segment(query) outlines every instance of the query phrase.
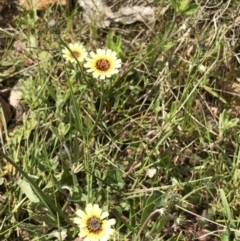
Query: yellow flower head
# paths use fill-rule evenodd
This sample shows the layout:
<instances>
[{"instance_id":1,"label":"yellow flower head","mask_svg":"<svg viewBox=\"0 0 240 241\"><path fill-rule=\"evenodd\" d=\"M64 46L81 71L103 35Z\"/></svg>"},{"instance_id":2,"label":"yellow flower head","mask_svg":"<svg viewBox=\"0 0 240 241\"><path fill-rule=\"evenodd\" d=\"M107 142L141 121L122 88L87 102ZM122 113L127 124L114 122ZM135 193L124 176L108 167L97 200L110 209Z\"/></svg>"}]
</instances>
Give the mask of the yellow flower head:
<instances>
[{"instance_id":1,"label":"yellow flower head","mask_svg":"<svg viewBox=\"0 0 240 241\"><path fill-rule=\"evenodd\" d=\"M113 75L118 73L121 66L121 59L117 59L116 52L109 49L105 50L106 49L97 49L96 53L92 52L90 52L90 58L86 58L87 63L84 64L84 67L88 69L87 72L91 72L92 73L94 78L98 78L103 79L111 77Z\"/></svg>"},{"instance_id":2,"label":"yellow flower head","mask_svg":"<svg viewBox=\"0 0 240 241\"><path fill-rule=\"evenodd\" d=\"M77 217L76 218L75 217L73 222L79 225L80 230L79 237L84 239L84 241L107 241L112 234L113 234L114 230L114 229L110 227L116 223L115 219L112 219L106 220L109 214L108 212L102 212L102 209L99 208L99 205L95 204L87 204L87 205L84 212L81 210L77 210L76 213Z\"/></svg>"},{"instance_id":3,"label":"yellow flower head","mask_svg":"<svg viewBox=\"0 0 240 241\"><path fill-rule=\"evenodd\" d=\"M73 62L71 63L77 62L76 59L80 62L82 62L87 56L87 52L85 48L84 48L82 44L78 43L72 43L68 45L69 49L65 48L62 51L63 57L68 61ZM71 51L68 50L70 49ZM75 59L74 57L75 55Z\"/></svg>"}]
</instances>

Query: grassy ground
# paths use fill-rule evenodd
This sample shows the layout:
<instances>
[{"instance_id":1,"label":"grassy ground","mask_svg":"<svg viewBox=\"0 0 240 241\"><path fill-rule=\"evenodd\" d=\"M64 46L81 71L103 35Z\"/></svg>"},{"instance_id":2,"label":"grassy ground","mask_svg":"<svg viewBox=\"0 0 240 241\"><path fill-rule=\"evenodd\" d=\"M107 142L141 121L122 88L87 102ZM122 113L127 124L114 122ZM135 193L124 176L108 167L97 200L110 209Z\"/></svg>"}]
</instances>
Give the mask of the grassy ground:
<instances>
[{"instance_id":1,"label":"grassy ground","mask_svg":"<svg viewBox=\"0 0 240 241\"><path fill-rule=\"evenodd\" d=\"M22 12L15 20L12 29L4 28L4 49L1 60L1 79L2 89L9 88L19 80L22 85L23 93L22 103L26 109L20 125L12 123L5 133L2 149L5 154L1 160L0 191L0 240L77 240L78 230L71 222L77 208L84 209L87 202L95 203L109 212L111 217L116 219L116 233L111 240L240 240L240 226L239 206L240 200L239 184L240 164L238 111L240 100L238 93L239 85L236 78L239 70L239 1L198 1L199 10L192 14L190 10L177 7L173 1L154 1L150 4L156 11L156 21L150 25L139 22L129 25L113 24L108 29L98 29L83 23L80 8L59 9L51 8L38 13L32 11ZM61 55L63 45L58 36L49 30L45 21L55 18L60 23L62 40L67 44L80 41L90 50L107 47L116 50L124 63L120 73L109 81L100 82L93 79L81 69L72 72L73 66L65 63ZM68 236L57 239L55 235L65 231ZM116 9L130 1L117 1Z\"/></svg>"}]
</instances>

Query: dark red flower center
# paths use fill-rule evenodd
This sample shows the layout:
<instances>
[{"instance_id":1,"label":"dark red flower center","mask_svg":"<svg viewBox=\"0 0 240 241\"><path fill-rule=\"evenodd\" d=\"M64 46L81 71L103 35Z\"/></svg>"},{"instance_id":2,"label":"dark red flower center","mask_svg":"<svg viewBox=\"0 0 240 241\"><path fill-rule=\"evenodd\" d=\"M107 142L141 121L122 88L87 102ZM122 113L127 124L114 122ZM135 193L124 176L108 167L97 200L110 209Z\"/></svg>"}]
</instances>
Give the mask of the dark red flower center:
<instances>
[{"instance_id":1,"label":"dark red flower center","mask_svg":"<svg viewBox=\"0 0 240 241\"><path fill-rule=\"evenodd\" d=\"M97 61L95 66L98 70L106 72L104 71L107 71L110 67L110 62L108 60L104 59L101 59Z\"/></svg>"}]
</instances>

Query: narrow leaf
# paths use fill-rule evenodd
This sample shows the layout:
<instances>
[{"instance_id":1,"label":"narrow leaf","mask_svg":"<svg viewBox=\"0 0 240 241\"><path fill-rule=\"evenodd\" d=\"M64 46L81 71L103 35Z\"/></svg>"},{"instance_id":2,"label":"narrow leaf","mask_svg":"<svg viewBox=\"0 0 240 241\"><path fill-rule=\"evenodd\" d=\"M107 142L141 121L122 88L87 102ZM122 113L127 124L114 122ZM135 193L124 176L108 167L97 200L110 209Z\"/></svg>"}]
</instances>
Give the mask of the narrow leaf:
<instances>
[{"instance_id":1,"label":"narrow leaf","mask_svg":"<svg viewBox=\"0 0 240 241\"><path fill-rule=\"evenodd\" d=\"M225 193L223 189L220 189L220 195L224 209L225 215L226 213L227 218L230 222L233 227L235 227L235 223L230 221L233 220L233 216L231 210L229 206L229 204L226 197Z\"/></svg>"},{"instance_id":2,"label":"narrow leaf","mask_svg":"<svg viewBox=\"0 0 240 241\"><path fill-rule=\"evenodd\" d=\"M27 181L23 180L20 180L18 183L18 184L20 187L22 191L27 197L30 201L34 203L38 203L39 201L38 197L35 195L30 185Z\"/></svg>"},{"instance_id":3,"label":"narrow leaf","mask_svg":"<svg viewBox=\"0 0 240 241\"><path fill-rule=\"evenodd\" d=\"M199 9L199 6L197 4L193 3L194 4L190 4L184 12L185 15L191 15L197 13Z\"/></svg>"}]
</instances>

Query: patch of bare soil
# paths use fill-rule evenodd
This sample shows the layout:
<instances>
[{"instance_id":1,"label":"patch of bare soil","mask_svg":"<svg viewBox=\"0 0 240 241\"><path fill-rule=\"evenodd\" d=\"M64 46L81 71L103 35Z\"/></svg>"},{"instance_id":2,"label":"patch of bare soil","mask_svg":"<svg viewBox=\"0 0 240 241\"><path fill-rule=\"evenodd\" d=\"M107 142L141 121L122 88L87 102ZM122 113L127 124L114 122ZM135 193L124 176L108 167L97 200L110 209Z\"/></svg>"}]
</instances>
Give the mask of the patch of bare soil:
<instances>
[{"instance_id":1,"label":"patch of bare soil","mask_svg":"<svg viewBox=\"0 0 240 241\"><path fill-rule=\"evenodd\" d=\"M7 27L13 23L15 17L17 16L18 12L17 5L15 0L0 0L0 27L3 28Z\"/></svg>"}]
</instances>

